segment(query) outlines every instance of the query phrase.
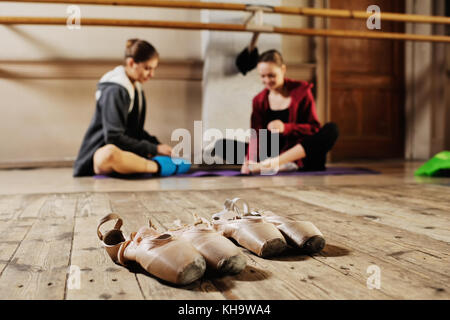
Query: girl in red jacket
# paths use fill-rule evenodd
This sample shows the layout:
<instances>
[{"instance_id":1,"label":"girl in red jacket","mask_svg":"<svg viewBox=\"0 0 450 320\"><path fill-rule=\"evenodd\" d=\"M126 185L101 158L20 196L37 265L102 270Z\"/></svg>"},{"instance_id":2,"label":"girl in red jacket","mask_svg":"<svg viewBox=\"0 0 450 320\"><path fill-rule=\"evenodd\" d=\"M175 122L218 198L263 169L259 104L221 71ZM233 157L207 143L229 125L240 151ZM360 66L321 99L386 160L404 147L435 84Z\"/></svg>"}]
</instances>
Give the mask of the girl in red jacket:
<instances>
[{"instance_id":1,"label":"girl in red jacket","mask_svg":"<svg viewBox=\"0 0 450 320\"><path fill-rule=\"evenodd\" d=\"M251 118L251 128L255 130L257 134L251 138L246 160L242 167L241 172L246 174L259 172L265 169L278 170L289 167L289 164L302 170L315 171L325 170L326 155L332 148L338 137L338 130L336 124L330 122L321 128L316 112L315 103L311 90L312 85L308 83L285 78L286 68L281 54L274 49L261 54L259 58L257 68L265 88L253 100L253 108ZM279 150L272 150L270 142L273 134L278 135L279 141ZM267 129L269 135L266 139L259 135L260 129ZM260 152L262 147L271 150L266 153L272 157L265 157Z\"/></svg>"}]
</instances>

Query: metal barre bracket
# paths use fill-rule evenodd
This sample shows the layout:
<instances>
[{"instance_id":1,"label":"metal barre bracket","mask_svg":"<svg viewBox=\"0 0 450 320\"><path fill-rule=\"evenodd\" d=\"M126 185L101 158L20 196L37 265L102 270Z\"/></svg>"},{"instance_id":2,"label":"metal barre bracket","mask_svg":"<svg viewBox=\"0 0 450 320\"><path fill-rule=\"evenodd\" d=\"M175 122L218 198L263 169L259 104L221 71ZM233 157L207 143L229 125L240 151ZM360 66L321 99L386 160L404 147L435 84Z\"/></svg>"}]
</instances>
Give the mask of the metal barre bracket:
<instances>
[{"instance_id":1,"label":"metal barre bracket","mask_svg":"<svg viewBox=\"0 0 450 320\"><path fill-rule=\"evenodd\" d=\"M270 25L264 24L264 12L273 12L274 8L270 6L247 5L246 10L250 12L250 15L245 19L244 24L247 30L255 32L274 32L274 26Z\"/></svg>"},{"instance_id":2,"label":"metal barre bracket","mask_svg":"<svg viewBox=\"0 0 450 320\"><path fill-rule=\"evenodd\" d=\"M265 5L255 5L247 4L246 6L246 10L249 11L259 11L270 12L274 12L274 8L273 6Z\"/></svg>"}]
</instances>

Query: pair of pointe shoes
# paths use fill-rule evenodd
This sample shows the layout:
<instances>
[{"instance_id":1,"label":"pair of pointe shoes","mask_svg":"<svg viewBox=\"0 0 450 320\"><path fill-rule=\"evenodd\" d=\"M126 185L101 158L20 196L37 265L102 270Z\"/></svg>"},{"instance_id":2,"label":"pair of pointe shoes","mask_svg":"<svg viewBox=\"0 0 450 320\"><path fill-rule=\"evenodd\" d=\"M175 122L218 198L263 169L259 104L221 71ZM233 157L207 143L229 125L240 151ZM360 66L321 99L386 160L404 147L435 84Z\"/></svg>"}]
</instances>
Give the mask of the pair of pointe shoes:
<instances>
[{"instance_id":1,"label":"pair of pointe shoes","mask_svg":"<svg viewBox=\"0 0 450 320\"><path fill-rule=\"evenodd\" d=\"M207 220L196 217L197 221L192 225L179 227L162 233L157 231L150 222L149 227L141 227L138 232L133 232L128 240L123 236L121 229L123 221L117 214L112 213L104 217L99 223L97 233L111 259L115 262L125 266L132 262L136 262L151 274L161 279L177 285L184 285L194 282L203 276L207 267L220 273L236 274L242 271L246 265L246 259L241 250L229 240L214 230ZM100 226L109 220L117 220L114 228L103 235L100 231Z\"/></svg>"},{"instance_id":2,"label":"pair of pointe shoes","mask_svg":"<svg viewBox=\"0 0 450 320\"><path fill-rule=\"evenodd\" d=\"M115 262L125 266L131 262L136 262L152 275L169 282L180 285L192 283L202 277L207 268L222 274L236 274L242 271L246 265L246 258L242 251L227 238L232 238L242 246L261 257L268 257L282 253L287 247L288 243L294 247L310 254L319 252L325 247L325 241L321 232L310 222L298 221L278 216L269 211L250 211L247 203L243 201L243 212L238 208L239 197L232 200L226 200L222 211L213 215L212 222L194 215L196 220L194 224L182 226L161 233L150 223L148 227L142 227L136 232L131 233L130 238L126 240L120 228L123 222L119 215L113 213L106 216L100 221L97 230L98 236L110 257ZM100 226L111 220L117 220L114 228L103 235L100 231Z\"/></svg>"},{"instance_id":3,"label":"pair of pointe shoes","mask_svg":"<svg viewBox=\"0 0 450 320\"><path fill-rule=\"evenodd\" d=\"M325 247L325 240L323 235L315 225L310 222L303 221L299 221L275 215L272 211L250 211L247 203L239 198L231 200L226 200L222 211L213 215L212 223L215 229L221 232L225 237L234 239L242 246L261 257L267 257L277 255L281 253L286 249L288 244L297 249L309 254L318 253ZM243 213L239 208L237 204L240 200L243 204Z\"/></svg>"}]
</instances>

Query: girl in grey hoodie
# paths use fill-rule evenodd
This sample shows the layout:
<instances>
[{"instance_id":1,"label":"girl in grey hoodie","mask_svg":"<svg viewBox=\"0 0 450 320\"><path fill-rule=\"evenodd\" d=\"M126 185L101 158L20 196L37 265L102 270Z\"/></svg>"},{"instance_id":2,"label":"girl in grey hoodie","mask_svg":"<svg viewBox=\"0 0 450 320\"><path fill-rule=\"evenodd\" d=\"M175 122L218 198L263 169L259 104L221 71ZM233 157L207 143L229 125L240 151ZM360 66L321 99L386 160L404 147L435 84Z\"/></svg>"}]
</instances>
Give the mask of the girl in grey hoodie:
<instances>
[{"instance_id":1,"label":"girl in grey hoodie","mask_svg":"<svg viewBox=\"0 0 450 320\"><path fill-rule=\"evenodd\" d=\"M125 64L117 67L104 75L98 84L98 89L96 93L96 108L94 116L85 135L74 165L74 177L91 176L95 174L109 174L114 172L120 174L143 173L159 173L163 175L169 175L177 172L171 172L174 166L170 161L170 157L159 157L151 158L157 155L170 156L172 148L165 144L161 144L157 138L149 134L144 128L146 109L146 101L142 87L142 83L152 78L159 61L159 54L153 46L145 41L137 39L129 39L127 43L125 53ZM169 163L170 169L165 170Z\"/></svg>"}]
</instances>

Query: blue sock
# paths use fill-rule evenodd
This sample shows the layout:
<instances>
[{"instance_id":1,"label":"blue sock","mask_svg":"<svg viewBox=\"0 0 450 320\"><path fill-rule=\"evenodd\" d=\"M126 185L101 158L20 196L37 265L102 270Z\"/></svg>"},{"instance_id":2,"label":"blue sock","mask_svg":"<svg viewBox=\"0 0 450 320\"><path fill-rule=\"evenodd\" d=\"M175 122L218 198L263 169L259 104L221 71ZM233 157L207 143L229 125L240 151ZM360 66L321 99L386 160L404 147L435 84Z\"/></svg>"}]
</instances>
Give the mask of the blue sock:
<instances>
[{"instance_id":1,"label":"blue sock","mask_svg":"<svg viewBox=\"0 0 450 320\"><path fill-rule=\"evenodd\" d=\"M191 165L189 162L181 158L173 158L166 156L157 156L151 159L157 163L158 167L158 174L163 177L172 175L177 174L181 174L185 173L190 170Z\"/></svg>"},{"instance_id":2,"label":"blue sock","mask_svg":"<svg viewBox=\"0 0 450 320\"><path fill-rule=\"evenodd\" d=\"M167 156L157 156L151 159L151 160L155 161L158 165L159 171L158 169L158 174L161 176L165 177L166 176L170 176L176 173L177 169L177 165L173 162L171 158Z\"/></svg>"},{"instance_id":3,"label":"blue sock","mask_svg":"<svg viewBox=\"0 0 450 320\"><path fill-rule=\"evenodd\" d=\"M191 166L191 165L187 160L180 158L172 158L172 160L175 164L177 167L176 174L182 174L188 172Z\"/></svg>"}]
</instances>

